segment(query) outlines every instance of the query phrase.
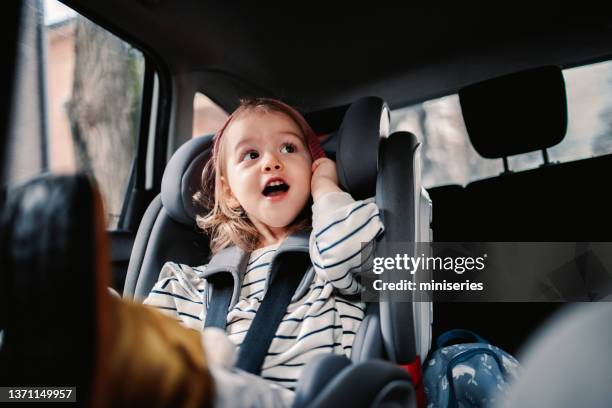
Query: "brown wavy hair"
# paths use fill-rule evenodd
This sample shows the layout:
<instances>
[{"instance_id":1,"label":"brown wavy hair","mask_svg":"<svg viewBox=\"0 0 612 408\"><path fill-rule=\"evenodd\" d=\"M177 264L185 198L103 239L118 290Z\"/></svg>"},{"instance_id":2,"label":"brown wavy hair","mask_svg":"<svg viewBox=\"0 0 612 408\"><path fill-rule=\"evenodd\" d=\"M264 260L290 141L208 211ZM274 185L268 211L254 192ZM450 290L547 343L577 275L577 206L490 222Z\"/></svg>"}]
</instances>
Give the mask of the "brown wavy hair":
<instances>
[{"instance_id":1,"label":"brown wavy hair","mask_svg":"<svg viewBox=\"0 0 612 408\"><path fill-rule=\"evenodd\" d=\"M304 142L308 146L307 135L314 135L313 131L302 115L287 105L277 100L266 98L249 98L240 100L240 105L229 117L224 125L214 137L214 144L211 158L207 162L202 173L200 190L193 196L195 203L203 209L202 213L196 216L196 224L210 236L210 247L213 254L231 245L235 245L248 252L252 252L260 246L261 235L249 218L242 207L232 208L223 195L223 188L221 177L226 175L226 167L223 159L225 151L222 135L232 120L243 114L250 113L260 113L279 112L287 115L297 124L301 131ZM311 213L312 197L288 228L290 233L300 229L311 229Z\"/></svg>"}]
</instances>

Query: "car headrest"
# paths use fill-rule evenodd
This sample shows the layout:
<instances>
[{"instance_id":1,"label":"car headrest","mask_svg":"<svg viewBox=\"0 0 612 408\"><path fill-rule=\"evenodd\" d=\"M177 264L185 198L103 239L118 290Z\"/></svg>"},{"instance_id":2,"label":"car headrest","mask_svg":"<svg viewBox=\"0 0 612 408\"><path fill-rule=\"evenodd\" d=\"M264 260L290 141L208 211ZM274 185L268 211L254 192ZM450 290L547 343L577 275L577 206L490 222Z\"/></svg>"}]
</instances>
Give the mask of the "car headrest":
<instances>
[{"instance_id":1,"label":"car headrest","mask_svg":"<svg viewBox=\"0 0 612 408\"><path fill-rule=\"evenodd\" d=\"M385 101L377 97L364 97L351 104L345 115L337 135L336 159L338 178L342 189L348 192L357 200L374 196L376 192L376 184L378 157L378 147L381 137L387 137L390 129L390 112Z\"/></svg>"},{"instance_id":2,"label":"car headrest","mask_svg":"<svg viewBox=\"0 0 612 408\"><path fill-rule=\"evenodd\" d=\"M389 131L389 109L382 99L374 97L366 97L355 102L347 110L339 130L330 134L321 144L328 158L336 158L338 177L342 188L352 194L355 199L364 199L375 195L378 151L378 144L381 136L386 137ZM209 157L213 142L213 134L189 140L175 152L167 165L162 179L161 196L163 206L171 218L177 222L189 226L195 225L195 216L203 210L194 203L193 196L200 188L202 171Z\"/></svg>"},{"instance_id":3,"label":"car headrest","mask_svg":"<svg viewBox=\"0 0 612 408\"><path fill-rule=\"evenodd\" d=\"M470 140L476 151L483 157L493 159L540 150L556 145L564 138L567 127L567 107L565 85L561 69L555 66L546 66L508 75L474 84L460 90L459 95L463 116Z\"/></svg>"}]
</instances>

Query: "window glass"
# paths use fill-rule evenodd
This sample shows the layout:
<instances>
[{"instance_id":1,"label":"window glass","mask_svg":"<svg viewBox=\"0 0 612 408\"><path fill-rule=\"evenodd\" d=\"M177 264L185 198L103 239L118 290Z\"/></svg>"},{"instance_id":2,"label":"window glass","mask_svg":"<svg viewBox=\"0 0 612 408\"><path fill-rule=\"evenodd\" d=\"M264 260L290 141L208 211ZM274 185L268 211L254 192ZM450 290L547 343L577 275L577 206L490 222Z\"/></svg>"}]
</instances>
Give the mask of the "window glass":
<instances>
[{"instance_id":1,"label":"window glass","mask_svg":"<svg viewBox=\"0 0 612 408\"><path fill-rule=\"evenodd\" d=\"M85 172L95 179L102 193L107 214L107 228L115 228L121 212L135 154L139 126L144 69L144 58L142 53L106 30L54 0L45 0L44 4L46 52L45 70L48 126L47 159L49 169L53 172Z\"/></svg>"},{"instance_id":2,"label":"window glass","mask_svg":"<svg viewBox=\"0 0 612 408\"><path fill-rule=\"evenodd\" d=\"M227 119L228 115L226 112L203 93L198 92L195 94L193 107L194 111L193 120L193 137L197 137L212 134L218 131L223 125Z\"/></svg>"},{"instance_id":3,"label":"window glass","mask_svg":"<svg viewBox=\"0 0 612 408\"><path fill-rule=\"evenodd\" d=\"M562 143L549 149L550 159L562 162L612 153L612 60L601 63L563 70L565 80L568 103L568 126L567 133Z\"/></svg>"},{"instance_id":4,"label":"window glass","mask_svg":"<svg viewBox=\"0 0 612 408\"><path fill-rule=\"evenodd\" d=\"M465 185L472 181L497 175L504 171L502 159L484 159L472 147L463 121L458 94L391 111L391 131L405 130L414 133L423 144L421 153L422 157L423 183L427 188L449 184ZM550 161L564 162L612 153L612 60L601 63L564 70L568 108L568 127L566 136L561 143L548 149ZM520 171L537 167L543 163L542 153L537 151L508 158L509 166L512 171Z\"/></svg>"}]
</instances>

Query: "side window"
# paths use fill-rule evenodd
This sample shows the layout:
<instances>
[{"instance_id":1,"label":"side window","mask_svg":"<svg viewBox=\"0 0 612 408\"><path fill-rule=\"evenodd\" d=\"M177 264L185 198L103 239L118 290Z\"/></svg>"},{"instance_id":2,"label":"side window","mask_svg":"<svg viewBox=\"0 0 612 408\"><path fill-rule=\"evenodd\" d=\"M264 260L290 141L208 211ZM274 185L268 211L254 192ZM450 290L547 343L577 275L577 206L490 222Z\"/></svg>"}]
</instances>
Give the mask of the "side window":
<instances>
[{"instance_id":1,"label":"side window","mask_svg":"<svg viewBox=\"0 0 612 408\"><path fill-rule=\"evenodd\" d=\"M42 172L64 173L83 172L95 180L101 190L107 215L107 228L115 229L121 213L132 169L139 132L144 71L144 57L141 52L101 27L55 0L29 1L27 10L29 24L20 44L23 63L18 68L24 84L17 84L19 106L10 142L19 148L12 148L8 183L16 183ZM34 133L36 137L23 138Z\"/></svg>"},{"instance_id":2,"label":"side window","mask_svg":"<svg viewBox=\"0 0 612 408\"><path fill-rule=\"evenodd\" d=\"M194 97L193 110L194 108L193 123L193 130L192 137L199 137L217 132L223 125L228 118L228 114L203 93L197 92Z\"/></svg>"}]
</instances>

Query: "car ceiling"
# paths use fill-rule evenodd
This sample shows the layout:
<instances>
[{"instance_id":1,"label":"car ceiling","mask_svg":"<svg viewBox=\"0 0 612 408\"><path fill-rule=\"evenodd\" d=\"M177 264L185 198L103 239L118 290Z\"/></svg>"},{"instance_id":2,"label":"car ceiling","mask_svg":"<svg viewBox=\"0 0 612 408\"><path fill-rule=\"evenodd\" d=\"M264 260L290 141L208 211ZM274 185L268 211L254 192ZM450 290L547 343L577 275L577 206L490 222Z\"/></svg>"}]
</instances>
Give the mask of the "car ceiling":
<instances>
[{"instance_id":1,"label":"car ceiling","mask_svg":"<svg viewBox=\"0 0 612 408\"><path fill-rule=\"evenodd\" d=\"M546 64L569 66L608 57L612 54L612 16L604 10L590 9L581 10L579 4L568 10L539 7L495 2L487 6L464 5L457 1L455 5L429 5L424 2L394 6L359 5L322 2L265 4L261 2L225 2L150 0L69 0L67 4L142 48L156 54L173 74L196 72L202 77L202 91L229 111L237 104L236 95L261 95L277 97L308 111L344 104L364 95L380 95L394 108L457 92L464 85L508 73Z\"/></svg>"}]
</instances>

